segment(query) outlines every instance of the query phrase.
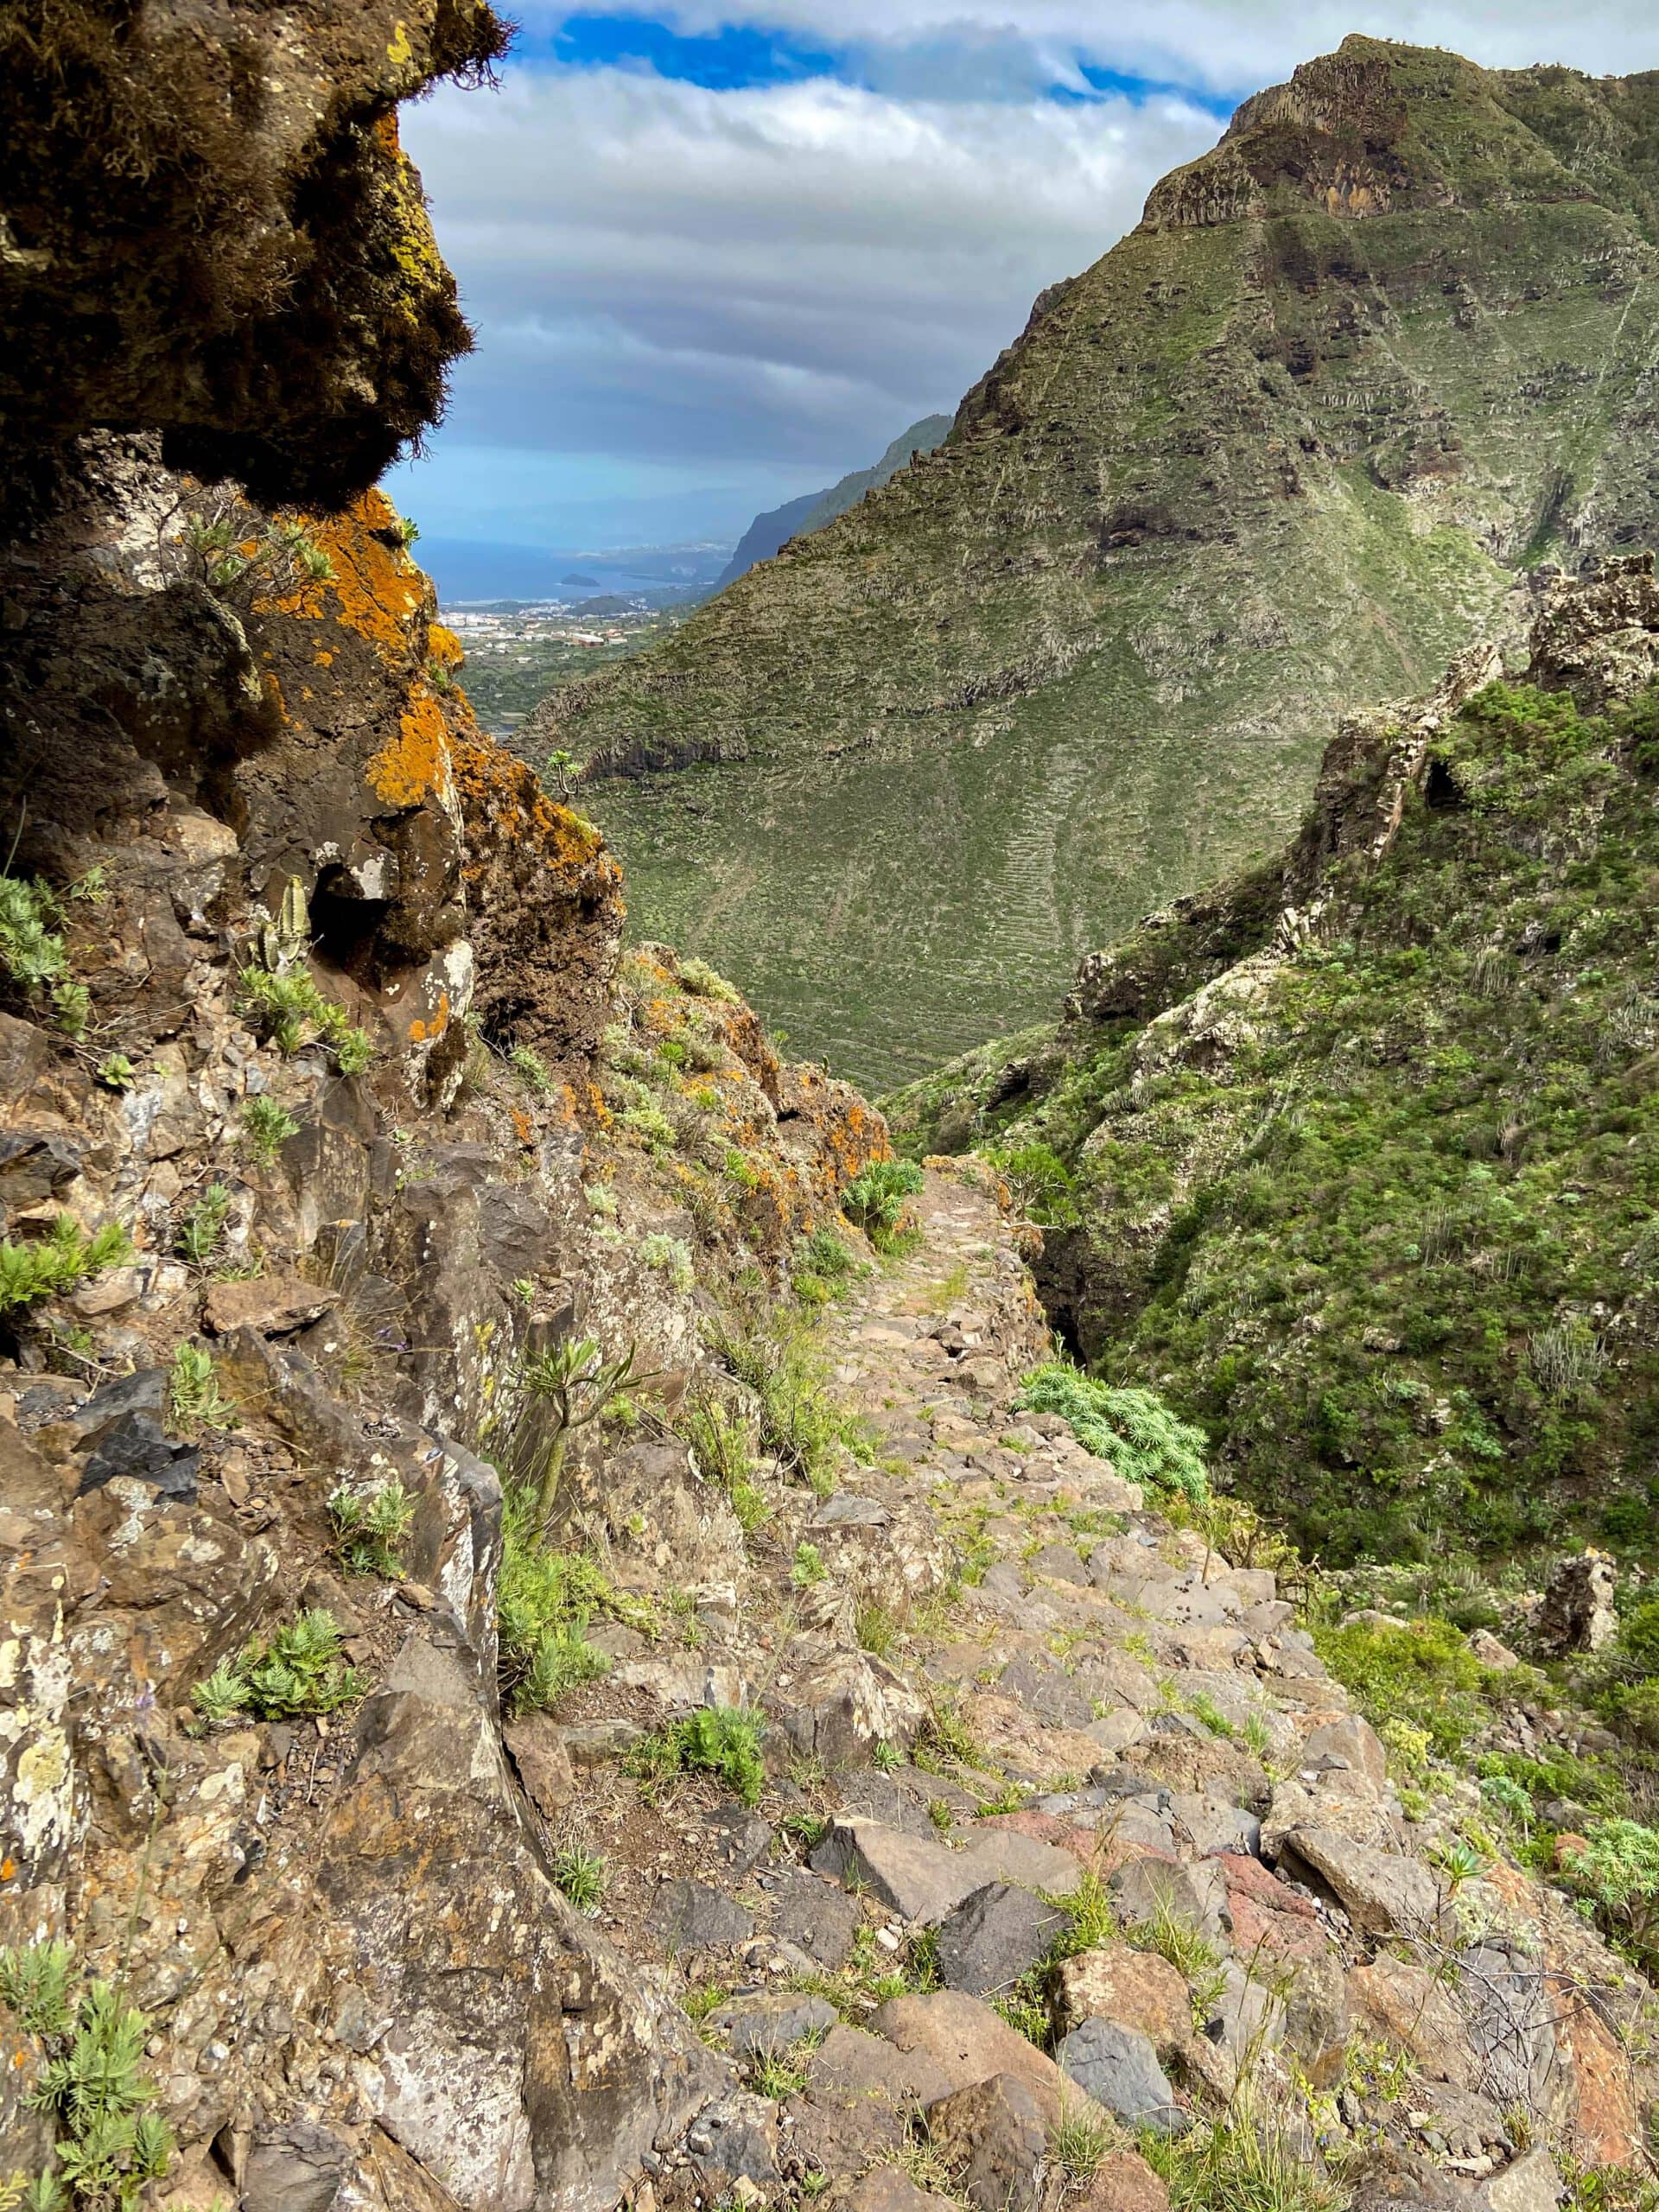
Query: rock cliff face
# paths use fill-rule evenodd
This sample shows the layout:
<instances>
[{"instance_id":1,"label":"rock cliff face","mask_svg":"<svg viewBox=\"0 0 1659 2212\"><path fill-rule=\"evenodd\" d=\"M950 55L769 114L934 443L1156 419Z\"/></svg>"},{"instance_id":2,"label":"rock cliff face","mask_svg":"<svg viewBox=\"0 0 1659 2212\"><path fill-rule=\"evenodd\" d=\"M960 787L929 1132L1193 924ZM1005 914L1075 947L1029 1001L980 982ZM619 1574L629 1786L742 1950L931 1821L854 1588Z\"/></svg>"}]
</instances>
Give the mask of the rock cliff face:
<instances>
[{"instance_id":1,"label":"rock cliff face","mask_svg":"<svg viewBox=\"0 0 1659 2212\"><path fill-rule=\"evenodd\" d=\"M87 429L161 431L178 464L237 476L258 497L334 499L365 487L439 408L445 364L469 345L450 275L436 251L416 175L398 148L395 106L442 76L477 79L503 51L507 34L483 0L310 1L277 11L230 0L202 7L153 0L113 8L88 0L15 0L0 20L0 131L9 152L0 200L0 470L8 513L38 499L64 441Z\"/></svg>"},{"instance_id":2,"label":"rock cliff face","mask_svg":"<svg viewBox=\"0 0 1659 2212\"><path fill-rule=\"evenodd\" d=\"M1042 1014L1077 958L1162 903L1268 851L1294 828L1334 716L1355 704L1422 691L1470 641L1499 626L1513 577L1544 555L1565 563L1649 543L1659 513L1653 388L1656 77L1593 81L1561 70L1486 73L1451 55L1357 37L1246 105L1217 150L1157 188L1141 226L1091 269L1043 295L1024 334L962 404L951 436L856 509L734 585L651 652L550 700L524 743L566 746L591 764L588 801L621 852L648 927L706 950L800 1039L866 1083L886 1085Z\"/></svg>"}]
</instances>

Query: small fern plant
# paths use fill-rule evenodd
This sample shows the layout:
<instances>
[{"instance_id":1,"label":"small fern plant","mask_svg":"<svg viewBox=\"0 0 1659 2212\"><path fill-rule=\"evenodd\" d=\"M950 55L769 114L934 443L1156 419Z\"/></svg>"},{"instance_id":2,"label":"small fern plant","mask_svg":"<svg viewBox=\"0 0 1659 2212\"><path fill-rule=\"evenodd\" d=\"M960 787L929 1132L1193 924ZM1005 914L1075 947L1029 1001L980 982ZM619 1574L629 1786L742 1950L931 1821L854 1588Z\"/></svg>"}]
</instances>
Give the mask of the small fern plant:
<instances>
[{"instance_id":1,"label":"small fern plant","mask_svg":"<svg viewBox=\"0 0 1659 2212\"><path fill-rule=\"evenodd\" d=\"M96 1979L75 1988L73 1954L67 1943L54 1941L0 1950L0 1999L40 2048L39 2081L29 2102L51 2117L56 2135L52 2164L21 2200L33 2212L134 2212L148 2197L150 2184L167 2175L174 2145L169 2129L155 2108L157 2092L140 2069L150 2024L109 1984Z\"/></svg>"}]
</instances>

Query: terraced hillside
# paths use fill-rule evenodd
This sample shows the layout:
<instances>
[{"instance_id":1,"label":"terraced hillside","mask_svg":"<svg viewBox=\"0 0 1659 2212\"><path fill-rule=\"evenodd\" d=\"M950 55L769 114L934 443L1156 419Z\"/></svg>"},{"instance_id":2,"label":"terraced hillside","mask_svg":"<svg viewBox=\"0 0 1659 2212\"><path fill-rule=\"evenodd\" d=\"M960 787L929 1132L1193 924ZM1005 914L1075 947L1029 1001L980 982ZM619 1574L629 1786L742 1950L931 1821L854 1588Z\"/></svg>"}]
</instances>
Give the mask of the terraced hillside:
<instances>
[{"instance_id":1,"label":"terraced hillside","mask_svg":"<svg viewBox=\"0 0 1659 2212\"><path fill-rule=\"evenodd\" d=\"M1492 626L1519 569L1649 540L1659 521L1659 75L1596 82L1560 68L1494 74L1447 54L1357 38L1244 105L1217 150L1158 186L1141 226L1090 270L1041 296L1025 334L962 404L950 439L845 516L735 584L657 650L549 701L525 729L529 753L566 746L591 764L588 804L625 854L639 925L715 956L803 1046L871 1081L890 1082L1028 1019L1050 1001L1077 957L1158 903L1274 845L1305 803L1334 707L1419 691L1459 646Z\"/></svg>"}]
</instances>

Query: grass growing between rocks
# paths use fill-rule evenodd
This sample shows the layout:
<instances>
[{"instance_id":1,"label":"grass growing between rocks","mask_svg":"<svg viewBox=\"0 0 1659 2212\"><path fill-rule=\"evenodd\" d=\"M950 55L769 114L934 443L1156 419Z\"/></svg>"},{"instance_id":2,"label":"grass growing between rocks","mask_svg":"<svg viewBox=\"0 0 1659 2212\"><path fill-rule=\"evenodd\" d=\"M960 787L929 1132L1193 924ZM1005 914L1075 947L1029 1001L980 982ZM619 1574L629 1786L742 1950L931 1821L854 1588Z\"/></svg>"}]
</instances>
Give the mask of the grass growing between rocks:
<instances>
[{"instance_id":1,"label":"grass growing between rocks","mask_svg":"<svg viewBox=\"0 0 1659 2212\"><path fill-rule=\"evenodd\" d=\"M1234 2108L1217 2121L1200 2121L1183 2136L1172 2139L1149 2130L1140 2134L1138 2149L1169 2190L1173 2212L1344 2212L1351 2197L1338 2179L1299 2157L1282 2129L1251 2113L1246 2101L1236 2100Z\"/></svg>"},{"instance_id":2,"label":"grass growing between rocks","mask_svg":"<svg viewBox=\"0 0 1659 2212\"><path fill-rule=\"evenodd\" d=\"M642 1738L628 1753L624 1768L648 1789L683 1772L700 1772L713 1775L745 1806L756 1806L766 1787L766 1773L761 1750L762 1725L758 1717L731 1707L706 1707Z\"/></svg>"},{"instance_id":3,"label":"grass growing between rocks","mask_svg":"<svg viewBox=\"0 0 1659 2212\"><path fill-rule=\"evenodd\" d=\"M609 1657L587 1640L588 1625L596 1614L615 1618L649 1634L656 1633L657 1618L649 1606L619 1592L590 1554L556 1548L543 1531L539 1496L525 1486L510 1485L506 1490L502 1560L496 1589L502 1700L511 1713L550 1709L569 1691L609 1672Z\"/></svg>"},{"instance_id":4,"label":"grass growing between rocks","mask_svg":"<svg viewBox=\"0 0 1659 2212\"><path fill-rule=\"evenodd\" d=\"M865 1423L836 1406L830 1393L828 1361L810 1318L772 1303L747 1300L709 1325L709 1343L734 1379L753 1395L760 1452L775 1460L784 1478L804 1483L822 1497L836 1487L838 1462L844 1452L868 1452L870 1440Z\"/></svg>"}]
</instances>

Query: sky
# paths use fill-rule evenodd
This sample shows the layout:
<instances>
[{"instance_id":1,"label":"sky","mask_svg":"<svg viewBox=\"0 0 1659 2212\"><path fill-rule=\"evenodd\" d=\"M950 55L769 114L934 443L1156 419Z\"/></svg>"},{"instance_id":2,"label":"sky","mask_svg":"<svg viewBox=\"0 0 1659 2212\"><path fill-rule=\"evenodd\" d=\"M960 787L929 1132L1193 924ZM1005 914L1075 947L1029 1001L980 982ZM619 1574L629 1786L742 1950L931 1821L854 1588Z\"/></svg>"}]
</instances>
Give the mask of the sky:
<instances>
[{"instance_id":1,"label":"sky","mask_svg":"<svg viewBox=\"0 0 1659 2212\"><path fill-rule=\"evenodd\" d=\"M753 514L866 465L920 415L948 411L1020 329L1040 289L1090 264L1134 225L1157 178L1213 144L1238 101L1356 29L1450 47L1496 67L1560 60L1596 73L1659 67L1659 19L1647 0L1312 0L1293 8L1253 0L613 0L601 10L508 0L521 32L496 92L442 88L404 112L404 141L423 172L437 233L478 335L478 352L457 368L448 416L387 487L432 540L578 550L735 538Z\"/></svg>"}]
</instances>

